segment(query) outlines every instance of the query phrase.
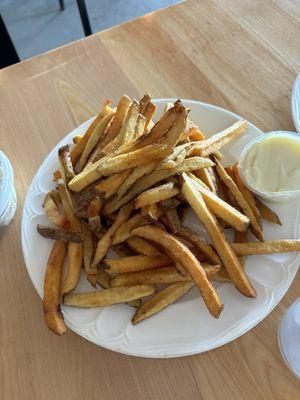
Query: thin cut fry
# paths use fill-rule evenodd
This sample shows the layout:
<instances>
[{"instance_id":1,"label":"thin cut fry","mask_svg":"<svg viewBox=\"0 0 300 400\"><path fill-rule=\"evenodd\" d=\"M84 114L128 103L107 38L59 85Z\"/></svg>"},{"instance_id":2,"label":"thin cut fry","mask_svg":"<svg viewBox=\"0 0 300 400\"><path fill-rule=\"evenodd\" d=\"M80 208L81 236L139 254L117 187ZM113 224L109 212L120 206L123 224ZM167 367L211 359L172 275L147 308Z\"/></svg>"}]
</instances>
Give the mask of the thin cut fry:
<instances>
[{"instance_id":1,"label":"thin cut fry","mask_svg":"<svg viewBox=\"0 0 300 400\"><path fill-rule=\"evenodd\" d=\"M115 245L123 242L129 238L132 230L139 226L149 224L149 221L140 214L136 214L130 219L121 224L115 233L112 241L113 245Z\"/></svg>"},{"instance_id":2,"label":"thin cut fry","mask_svg":"<svg viewBox=\"0 0 300 400\"><path fill-rule=\"evenodd\" d=\"M112 243L112 238L114 234L122 223L126 221L129 217L131 212L133 209L133 204L130 203L125 206L121 208L119 212L116 220L113 224L107 231L102 238L98 241L92 265L93 266L97 265L105 256Z\"/></svg>"},{"instance_id":3,"label":"thin cut fry","mask_svg":"<svg viewBox=\"0 0 300 400\"><path fill-rule=\"evenodd\" d=\"M126 242L130 248L136 252L137 254L144 255L150 257L154 257L161 254L160 253L152 244L141 238L133 236L127 239Z\"/></svg>"},{"instance_id":4,"label":"thin cut fry","mask_svg":"<svg viewBox=\"0 0 300 400\"><path fill-rule=\"evenodd\" d=\"M140 208L144 206L160 202L161 201L166 200L175 196L180 192L179 188L172 182L168 182L168 183L163 184L152 189L150 189L140 194L135 200L135 208Z\"/></svg>"},{"instance_id":5,"label":"thin cut fry","mask_svg":"<svg viewBox=\"0 0 300 400\"><path fill-rule=\"evenodd\" d=\"M66 228L68 224L68 220L66 218L60 211L58 207L51 194L52 193L47 193L47 194L43 203L43 207L47 216L49 219L51 221L57 226L62 229Z\"/></svg>"},{"instance_id":6,"label":"thin cut fry","mask_svg":"<svg viewBox=\"0 0 300 400\"><path fill-rule=\"evenodd\" d=\"M104 193L104 198L107 199L117 192L117 191L122 184L128 177L131 174L132 170L128 169L121 172L112 175L107 178L95 186L95 191L100 193Z\"/></svg>"},{"instance_id":7,"label":"thin cut fry","mask_svg":"<svg viewBox=\"0 0 300 400\"><path fill-rule=\"evenodd\" d=\"M209 138L204 140L200 142L202 147L201 156L207 156L214 153L219 150L225 145L235 138L239 135L245 132L248 124L246 120L241 120L234 123L233 125L217 134L214 135Z\"/></svg>"},{"instance_id":8,"label":"thin cut fry","mask_svg":"<svg viewBox=\"0 0 300 400\"><path fill-rule=\"evenodd\" d=\"M97 307L102 307L120 303L128 302L134 300L151 295L155 293L155 287L152 285L135 285L137 286L126 287L110 288L99 291L84 293L75 294L70 294L64 297L64 304L70 306L82 307L86 308Z\"/></svg>"},{"instance_id":9,"label":"thin cut fry","mask_svg":"<svg viewBox=\"0 0 300 400\"><path fill-rule=\"evenodd\" d=\"M208 209L201 195L198 195L193 185L189 180L189 179L185 174L184 178L185 182L182 188L182 192L204 226L212 241L217 251L220 258L235 286L240 292L249 297L255 297L256 293L245 273L242 268L236 255L232 249L216 220Z\"/></svg>"},{"instance_id":10,"label":"thin cut fry","mask_svg":"<svg viewBox=\"0 0 300 400\"><path fill-rule=\"evenodd\" d=\"M172 284L161 291L155 295L150 299L144 302L141 307L140 306L132 319L132 322L134 325L166 308L169 305L173 303L184 295L189 290L195 285L191 280L187 282L177 282Z\"/></svg>"},{"instance_id":11,"label":"thin cut fry","mask_svg":"<svg viewBox=\"0 0 300 400\"><path fill-rule=\"evenodd\" d=\"M170 177L181 173L214 165L212 161L208 159L199 157L194 157L189 159L184 160L180 165L174 168L165 170L165 169L153 171L152 173L140 179L136 184L125 196L120 199L116 198L113 199L105 205L103 210L104 214L109 214L113 212L119 208L123 205L127 203L139 194L144 191L161 181Z\"/></svg>"},{"instance_id":12,"label":"thin cut fry","mask_svg":"<svg viewBox=\"0 0 300 400\"><path fill-rule=\"evenodd\" d=\"M237 230L242 232L246 231L250 221L248 217L241 213L229 204L224 201L212 192L206 189L195 181L191 183L194 184L198 192L200 192L209 208L216 216L220 218L231 226Z\"/></svg>"},{"instance_id":13,"label":"thin cut fry","mask_svg":"<svg viewBox=\"0 0 300 400\"><path fill-rule=\"evenodd\" d=\"M64 259L66 251L66 243L57 241L54 244L48 259L44 281L44 291L43 306L45 322L49 329L60 336L67 332L67 328L64 322L60 307L60 300L61 294L60 290L61 286L62 274Z\"/></svg>"},{"instance_id":14,"label":"thin cut fry","mask_svg":"<svg viewBox=\"0 0 300 400\"><path fill-rule=\"evenodd\" d=\"M82 232L83 248L83 258L85 271L87 275L96 275L97 273L97 268L91 266L91 263L94 251L93 238L92 232L89 230L87 225L83 222L82 221L81 228Z\"/></svg>"},{"instance_id":15,"label":"thin cut fry","mask_svg":"<svg viewBox=\"0 0 300 400\"><path fill-rule=\"evenodd\" d=\"M261 217L265 220L269 222L274 223L281 226L282 224L278 215L265 204L260 200L261 199L256 198L256 204L259 210Z\"/></svg>"},{"instance_id":16,"label":"thin cut fry","mask_svg":"<svg viewBox=\"0 0 300 400\"><path fill-rule=\"evenodd\" d=\"M255 234L259 240L263 240L263 234L260 226L251 208L250 207L234 181L218 160L214 158L215 164L216 162L216 167L215 167L219 177L228 189L228 193L230 193L244 214L249 218Z\"/></svg>"},{"instance_id":17,"label":"thin cut fry","mask_svg":"<svg viewBox=\"0 0 300 400\"><path fill-rule=\"evenodd\" d=\"M109 273L126 273L145 270L149 269L156 268L173 265L174 263L172 259L168 256L164 254L153 257L149 257L140 255L120 258L116 259L107 259L103 260L103 264Z\"/></svg>"},{"instance_id":18,"label":"thin cut fry","mask_svg":"<svg viewBox=\"0 0 300 400\"><path fill-rule=\"evenodd\" d=\"M196 284L211 315L217 318L220 314L223 308L223 306L215 290L208 280L205 272L200 263L185 245L172 235L156 227L150 226L138 227L133 232L133 234L155 242L160 244L168 253L172 257L174 261L180 263L192 278Z\"/></svg>"},{"instance_id":19,"label":"thin cut fry","mask_svg":"<svg viewBox=\"0 0 300 400\"><path fill-rule=\"evenodd\" d=\"M188 275L183 276L179 274L175 267L160 267L162 268L149 269L149 270L127 273L123 273L119 274L111 279L110 283L111 287L125 286L129 286L141 284L161 284L172 283L182 281L192 281L191 277ZM202 264L209 279L210 278L221 269L219 265L210 265Z\"/></svg>"},{"instance_id":20,"label":"thin cut fry","mask_svg":"<svg viewBox=\"0 0 300 400\"><path fill-rule=\"evenodd\" d=\"M281 240L274 240L262 242L232 243L232 247L236 254L241 256L257 254L263 254L282 253L289 252L300 251L300 240L294 240L285 239Z\"/></svg>"},{"instance_id":21,"label":"thin cut fry","mask_svg":"<svg viewBox=\"0 0 300 400\"><path fill-rule=\"evenodd\" d=\"M157 221L160 216L162 213L160 209L157 204L148 204L150 205L146 205L141 208L141 215L151 221Z\"/></svg>"},{"instance_id":22,"label":"thin cut fry","mask_svg":"<svg viewBox=\"0 0 300 400\"><path fill-rule=\"evenodd\" d=\"M144 116L140 114L138 117L135 128L133 137L136 139L140 138L144 133L146 125L146 121L147 122Z\"/></svg>"},{"instance_id":23,"label":"thin cut fry","mask_svg":"<svg viewBox=\"0 0 300 400\"><path fill-rule=\"evenodd\" d=\"M111 277L107 272L100 268L98 268L97 273L97 278L96 280L97 282L102 288L107 289L110 287L110 283Z\"/></svg>"},{"instance_id":24,"label":"thin cut fry","mask_svg":"<svg viewBox=\"0 0 300 400\"><path fill-rule=\"evenodd\" d=\"M76 144L80 142L83 136L81 135L77 135L72 138L74 139L72 139L74 144Z\"/></svg>"},{"instance_id":25,"label":"thin cut fry","mask_svg":"<svg viewBox=\"0 0 300 400\"><path fill-rule=\"evenodd\" d=\"M67 273L63 286L62 291L62 295L69 293L76 288L80 278L82 261L83 255L83 248L82 243L78 243L70 242L68 245Z\"/></svg>"},{"instance_id":26,"label":"thin cut fry","mask_svg":"<svg viewBox=\"0 0 300 400\"><path fill-rule=\"evenodd\" d=\"M61 147L58 151L58 156L60 164L60 169L64 180L66 185L67 185L70 180L75 176L72 163L69 149L69 145L68 145Z\"/></svg>"},{"instance_id":27,"label":"thin cut fry","mask_svg":"<svg viewBox=\"0 0 300 400\"><path fill-rule=\"evenodd\" d=\"M53 228L46 226L38 224L37 226L37 230L43 237L59 241L70 242L75 242L80 243L82 240L81 234L78 232L72 232L64 230Z\"/></svg>"}]
</instances>

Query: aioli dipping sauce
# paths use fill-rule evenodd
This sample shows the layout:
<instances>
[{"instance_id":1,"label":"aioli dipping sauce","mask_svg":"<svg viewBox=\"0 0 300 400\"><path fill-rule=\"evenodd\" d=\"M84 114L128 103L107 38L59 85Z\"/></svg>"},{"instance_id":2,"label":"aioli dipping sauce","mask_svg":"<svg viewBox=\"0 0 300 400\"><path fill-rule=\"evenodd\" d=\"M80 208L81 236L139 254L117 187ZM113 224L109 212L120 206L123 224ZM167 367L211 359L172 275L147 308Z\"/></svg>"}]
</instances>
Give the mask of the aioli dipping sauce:
<instances>
[{"instance_id":1,"label":"aioli dipping sauce","mask_svg":"<svg viewBox=\"0 0 300 400\"><path fill-rule=\"evenodd\" d=\"M278 194L297 192L300 194L300 135L287 132L274 132L260 137L249 143L242 155L240 163L241 174L245 183L261 195L267 194L276 196Z\"/></svg>"}]
</instances>

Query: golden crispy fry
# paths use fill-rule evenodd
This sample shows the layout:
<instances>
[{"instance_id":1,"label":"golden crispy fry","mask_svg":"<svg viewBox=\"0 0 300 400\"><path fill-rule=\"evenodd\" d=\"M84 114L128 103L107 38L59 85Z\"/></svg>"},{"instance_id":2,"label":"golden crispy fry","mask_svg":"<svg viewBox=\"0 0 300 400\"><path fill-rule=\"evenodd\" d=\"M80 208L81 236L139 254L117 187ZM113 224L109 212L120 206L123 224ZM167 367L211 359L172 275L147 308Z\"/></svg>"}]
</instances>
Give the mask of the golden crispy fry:
<instances>
[{"instance_id":1,"label":"golden crispy fry","mask_svg":"<svg viewBox=\"0 0 300 400\"><path fill-rule=\"evenodd\" d=\"M212 167L207 167L209 168L206 168L194 171L195 176L202 180L205 185L208 186L209 190L216 194L217 193L217 189L216 182L215 173Z\"/></svg>"},{"instance_id":2,"label":"golden crispy fry","mask_svg":"<svg viewBox=\"0 0 300 400\"><path fill-rule=\"evenodd\" d=\"M155 104L154 104L150 101L147 105L145 109L142 113L143 116L145 117L146 121L145 129L149 128L149 124L152 122L152 118L157 108Z\"/></svg>"},{"instance_id":3,"label":"golden crispy fry","mask_svg":"<svg viewBox=\"0 0 300 400\"><path fill-rule=\"evenodd\" d=\"M132 170L128 169L121 172L112 175L107 178L95 186L95 189L97 192L104 193L104 198L107 199L117 192L117 191L122 184L128 177L131 174Z\"/></svg>"},{"instance_id":4,"label":"golden crispy fry","mask_svg":"<svg viewBox=\"0 0 300 400\"><path fill-rule=\"evenodd\" d=\"M98 171L98 167L103 161L104 160L100 159L89 167L76 176L70 181L68 185L69 189L76 192L80 192L81 191L89 185L97 180L102 177L102 173Z\"/></svg>"},{"instance_id":5,"label":"golden crispy fry","mask_svg":"<svg viewBox=\"0 0 300 400\"><path fill-rule=\"evenodd\" d=\"M69 149L69 145L68 145L61 147L58 151L58 156L60 165L60 169L61 173L66 185L67 185L70 180L75 176L72 163Z\"/></svg>"},{"instance_id":6,"label":"golden crispy fry","mask_svg":"<svg viewBox=\"0 0 300 400\"><path fill-rule=\"evenodd\" d=\"M136 197L135 202L135 209L139 208L152 204L157 203L161 201L166 200L175 196L180 192L179 188L172 182L169 182L148 190L142 193L138 196Z\"/></svg>"},{"instance_id":7,"label":"golden crispy fry","mask_svg":"<svg viewBox=\"0 0 300 400\"><path fill-rule=\"evenodd\" d=\"M132 230L139 226L143 226L144 225L149 224L149 221L140 214L136 214L130 219L121 224L115 233L112 242L113 246L114 245L121 243L125 241L130 237L131 233Z\"/></svg>"},{"instance_id":8,"label":"golden crispy fry","mask_svg":"<svg viewBox=\"0 0 300 400\"><path fill-rule=\"evenodd\" d=\"M89 139L93 133L104 116L108 114L111 110L109 104L109 102L106 102L102 110L99 114L93 121L82 138L79 143L75 144L71 152L71 158L73 166L75 166L79 160Z\"/></svg>"},{"instance_id":9,"label":"golden crispy fry","mask_svg":"<svg viewBox=\"0 0 300 400\"><path fill-rule=\"evenodd\" d=\"M278 225L282 225L282 224L278 215L265 204L260 200L261 199L256 198L256 204L262 218L267 221Z\"/></svg>"},{"instance_id":10,"label":"golden crispy fry","mask_svg":"<svg viewBox=\"0 0 300 400\"><path fill-rule=\"evenodd\" d=\"M205 272L199 261L196 258L185 245L172 235L156 227L150 226L138 227L133 232L133 234L155 242L162 246L174 260L182 266L192 278L197 286L210 313L217 318L220 314L223 308L223 306L215 290L208 280Z\"/></svg>"},{"instance_id":11,"label":"golden crispy fry","mask_svg":"<svg viewBox=\"0 0 300 400\"><path fill-rule=\"evenodd\" d=\"M137 254L144 255L150 257L154 257L161 254L160 253L152 244L141 238L133 236L127 239L126 242L130 248L136 252Z\"/></svg>"},{"instance_id":12,"label":"golden crispy fry","mask_svg":"<svg viewBox=\"0 0 300 400\"><path fill-rule=\"evenodd\" d=\"M89 228L92 232L99 232L101 229L101 223L100 212L103 205L103 203L101 199L97 197L95 197L90 203L87 209L87 216L88 220Z\"/></svg>"},{"instance_id":13,"label":"golden crispy fry","mask_svg":"<svg viewBox=\"0 0 300 400\"><path fill-rule=\"evenodd\" d=\"M106 259L102 261L106 269L110 273L126 273L156 268L172 265L175 263L168 255L162 254L161 255L150 257L140 255L120 258L116 259Z\"/></svg>"},{"instance_id":14,"label":"golden crispy fry","mask_svg":"<svg viewBox=\"0 0 300 400\"><path fill-rule=\"evenodd\" d=\"M232 168L233 173L235 182L240 191L247 202L253 213L254 214L259 225L261 225L261 218L259 210L256 204L256 202L255 198L253 194L245 185L240 177L237 165L236 163Z\"/></svg>"},{"instance_id":15,"label":"golden crispy fry","mask_svg":"<svg viewBox=\"0 0 300 400\"><path fill-rule=\"evenodd\" d=\"M232 249L216 220L208 209L201 195L197 193L192 182L191 183L187 176L184 176L185 182L182 188L182 192L204 226L216 249L220 258L235 286L240 292L249 297L255 297L256 293L245 273L242 268L236 255Z\"/></svg>"},{"instance_id":16,"label":"golden crispy fry","mask_svg":"<svg viewBox=\"0 0 300 400\"><path fill-rule=\"evenodd\" d=\"M216 164L215 168L221 181L223 182L228 189L228 194L230 193L234 200L238 205L241 209L244 214L249 218L254 231L256 236L259 240L263 240L263 234L260 226L251 208L250 207L234 181L228 173L216 158L213 158Z\"/></svg>"},{"instance_id":17,"label":"golden crispy fry","mask_svg":"<svg viewBox=\"0 0 300 400\"><path fill-rule=\"evenodd\" d=\"M202 141L201 144L202 149L201 154L203 156L207 156L214 153L222 148L222 147L241 134L244 133L247 128L247 124L248 124L246 120L241 120L234 123L233 125L217 134L214 135L209 138Z\"/></svg>"},{"instance_id":18,"label":"golden crispy fry","mask_svg":"<svg viewBox=\"0 0 300 400\"><path fill-rule=\"evenodd\" d=\"M82 239L81 234L78 232L71 232L64 230L54 228L38 224L37 226L37 230L43 237L59 241L72 242L74 242L81 243Z\"/></svg>"},{"instance_id":19,"label":"golden crispy fry","mask_svg":"<svg viewBox=\"0 0 300 400\"><path fill-rule=\"evenodd\" d=\"M300 251L300 240L293 240L286 239L282 240L274 240L262 242L233 243L232 246L233 250L240 256L257 254L263 254L282 253L289 252Z\"/></svg>"},{"instance_id":20,"label":"golden crispy fry","mask_svg":"<svg viewBox=\"0 0 300 400\"><path fill-rule=\"evenodd\" d=\"M166 308L169 305L173 303L184 295L189 290L194 286L194 282L190 281L186 282L177 282L172 284L153 296L152 298L144 302L141 307L139 307L132 319L132 322L134 325Z\"/></svg>"},{"instance_id":21,"label":"golden crispy fry","mask_svg":"<svg viewBox=\"0 0 300 400\"><path fill-rule=\"evenodd\" d=\"M176 122L164 137L163 136L160 140L161 143L169 144L167 145L174 147L179 141L181 137L182 133L185 130L188 112L188 111L185 107L182 112L179 116Z\"/></svg>"},{"instance_id":22,"label":"golden crispy fry","mask_svg":"<svg viewBox=\"0 0 300 400\"><path fill-rule=\"evenodd\" d=\"M237 243L243 243L248 242L248 231L242 232L235 231L234 236L234 242ZM238 258L242 267L244 267L246 259L246 257L244 256L239 256Z\"/></svg>"},{"instance_id":23,"label":"golden crispy fry","mask_svg":"<svg viewBox=\"0 0 300 400\"><path fill-rule=\"evenodd\" d=\"M152 161L162 159L170 153L171 149L167 144L152 144L154 145L144 147L141 149L128 153L119 155L109 159L105 160L102 164L98 166L98 170L101 174L106 176L118 172L141 165L144 165Z\"/></svg>"},{"instance_id":24,"label":"golden crispy fry","mask_svg":"<svg viewBox=\"0 0 300 400\"><path fill-rule=\"evenodd\" d=\"M229 204L224 201L212 192L206 189L195 181L191 183L194 184L197 191L200 192L209 208L216 216L220 218L231 226L237 230L242 232L246 231L250 221L248 217L241 213L236 209Z\"/></svg>"},{"instance_id":25,"label":"golden crispy fry","mask_svg":"<svg viewBox=\"0 0 300 400\"><path fill-rule=\"evenodd\" d=\"M76 144L80 142L83 137L82 135L77 135L72 138L74 139L72 139L74 144Z\"/></svg>"},{"instance_id":26,"label":"golden crispy fry","mask_svg":"<svg viewBox=\"0 0 300 400\"><path fill-rule=\"evenodd\" d=\"M125 196L120 199L116 198L113 199L105 205L103 210L104 214L109 214L113 212L131 200L139 194L144 191L161 181L170 177L181 173L214 165L212 161L206 158L194 157L189 159L185 159L182 163L174 168L170 169L163 169L154 171L148 175L142 177L130 191Z\"/></svg>"},{"instance_id":27,"label":"golden crispy fry","mask_svg":"<svg viewBox=\"0 0 300 400\"><path fill-rule=\"evenodd\" d=\"M92 264L92 266L96 265L104 258L112 243L112 238L115 233L121 224L126 221L129 217L131 212L133 209L133 204L130 203L125 206L121 208L119 212L116 220L112 225L106 232L102 238L98 241L94 257Z\"/></svg>"},{"instance_id":28,"label":"golden crispy fry","mask_svg":"<svg viewBox=\"0 0 300 400\"><path fill-rule=\"evenodd\" d=\"M66 252L66 243L56 241L54 244L48 259L44 281L44 288L43 309L45 322L49 329L59 335L63 335L68 330L63 320L63 316L60 310L61 284L64 259Z\"/></svg>"},{"instance_id":29,"label":"golden crispy fry","mask_svg":"<svg viewBox=\"0 0 300 400\"><path fill-rule=\"evenodd\" d=\"M177 233L178 236L188 241L194 245L209 261L215 264L221 264L221 261L219 257L212 247L208 244L200 236L190 229L182 226L180 230Z\"/></svg>"},{"instance_id":30,"label":"golden crispy fry","mask_svg":"<svg viewBox=\"0 0 300 400\"><path fill-rule=\"evenodd\" d=\"M64 304L70 306L82 307L86 308L97 307L102 307L120 303L128 302L134 300L151 295L155 293L155 287L152 285L136 285L138 286L124 287L112 288L104 289L100 291L84 293L77 294L73 293L68 295L64 297Z\"/></svg>"},{"instance_id":31,"label":"golden crispy fry","mask_svg":"<svg viewBox=\"0 0 300 400\"><path fill-rule=\"evenodd\" d=\"M146 125L146 121L147 122L144 116L140 114L138 117L135 128L133 137L136 139L140 138L144 133Z\"/></svg>"},{"instance_id":32,"label":"golden crispy fry","mask_svg":"<svg viewBox=\"0 0 300 400\"><path fill-rule=\"evenodd\" d=\"M156 204L149 204L151 205L146 205L141 208L141 215L151 221L157 221L160 216L161 216L162 212L158 205Z\"/></svg>"},{"instance_id":33,"label":"golden crispy fry","mask_svg":"<svg viewBox=\"0 0 300 400\"><path fill-rule=\"evenodd\" d=\"M107 133L103 141L102 145L104 151L104 147L112 141L117 135L122 127L129 108L131 103L131 99L127 96L125 95L121 97L117 106L115 114L113 118L112 122L108 128Z\"/></svg>"},{"instance_id":34,"label":"golden crispy fry","mask_svg":"<svg viewBox=\"0 0 300 400\"><path fill-rule=\"evenodd\" d=\"M87 275L96 275L97 273L97 268L94 266L93 268L91 265L94 249L93 238L92 232L89 230L87 225L83 222L81 224L82 235L83 247L83 258L85 271Z\"/></svg>"},{"instance_id":35,"label":"golden crispy fry","mask_svg":"<svg viewBox=\"0 0 300 400\"><path fill-rule=\"evenodd\" d=\"M96 146L99 141L104 135L106 129L112 118L114 114L112 111L109 111L99 122L96 126L94 130L88 140L82 153L78 163L78 167L77 169L78 171L82 171L87 162L90 155Z\"/></svg>"},{"instance_id":36,"label":"golden crispy fry","mask_svg":"<svg viewBox=\"0 0 300 400\"><path fill-rule=\"evenodd\" d=\"M122 198L122 197L133 185L136 181L145 175L149 174L157 168L158 162L154 162L144 165L139 166L130 171L132 171L128 177L122 184L118 190L117 195L118 199Z\"/></svg>"},{"instance_id":37,"label":"golden crispy fry","mask_svg":"<svg viewBox=\"0 0 300 400\"><path fill-rule=\"evenodd\" d=\"M179 274L175 267L162 267L148 270L128 273L123 273L119 274L111 279L110 283L111 287L125 286L129 286L141 284L159 284L172 283L182 281L192 281L191 277L188 275L183 276ZM219 265L210 265L202 264L209 279L210 278L221 269Z\"/></svg>"},{"instance_id":38,"label":"golden crispy fry","mask_svg":"<svg viewBox=\"0 0 300 400\"><path fill-rule=\"evenodd\" d=\"M62 229L66 228L68 224L68 220L66 218L60 211L58 207L51 194L52 193L47 193L47 194L43 203L43 207L47 216L49 219L51 221L57 226Z\"/></svg>"},{"instance_id":39,"label":"golden crispy fry","mask_svg":"<svg viewBox=\"0 0 300 400\"><path fill-rule=\"evenodd\" d=\"M80 278L82 261L83 255L83 248L82 243L78 243L70 242L68 245L67 273L63 285L62 292L62 296L70 292L75 289L78 283Z\"/></svg>"},{"instance_id":40,"label":"golden crispy fry","mask_svg":"<svg viewBox=\"0 0 300 400\"><path fill-rule=\"evenodd\" d=\"M69 229L74 232L80 232L80 222L76 217L74 214L73 206L68 189L67 188L64 181L63 182L62 176L60 171L56 171L54 174L54 179L57 185L58 189L62 202L62 204L65 216L69 223Z\"/></svg>"}]
</instances>

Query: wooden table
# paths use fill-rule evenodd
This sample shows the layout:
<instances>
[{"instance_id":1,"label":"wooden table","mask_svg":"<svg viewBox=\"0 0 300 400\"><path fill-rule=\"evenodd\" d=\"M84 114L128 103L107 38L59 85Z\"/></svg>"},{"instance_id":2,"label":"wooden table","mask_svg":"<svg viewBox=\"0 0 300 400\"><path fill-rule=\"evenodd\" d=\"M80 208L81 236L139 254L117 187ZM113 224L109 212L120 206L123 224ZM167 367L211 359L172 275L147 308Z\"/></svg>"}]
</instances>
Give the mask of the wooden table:
<instances>
[{"instance_id":1,"label":"wooden table","mask_svg":"<svg viewBox=\"0 0 300 400\"><path fill-rule=\"evenodd\" d=\"M264 130L282 129L293 130L290 112L290 98L292 85L300 66L300 3L292 0L278 1L191 0L95 35L6 69L0 71L0 129L1 147L12 161L19 202L16 217L0 243L0 308L0 398L4 400L89 399L111 400L116 399L206 399L270 399L287 400L300 398L300 382L294 378L283 362L278 349L277 336L278 325L288 306L300 295L299 274L283 300L269 316L249 333L229 344L208 353L185 358L162 360L134 358L122 355L97 347L71 332L61 338L49 332L43 322L41 301L29 280L23 260L20 237L22 206L27 189L37 168L53 146L72 129L95 113L101 101L108 97L115 101L124 93L137 96L149 91L153 97L177 97L195 99L222 106L245 117Z\"/></svg>"}]
</instances>

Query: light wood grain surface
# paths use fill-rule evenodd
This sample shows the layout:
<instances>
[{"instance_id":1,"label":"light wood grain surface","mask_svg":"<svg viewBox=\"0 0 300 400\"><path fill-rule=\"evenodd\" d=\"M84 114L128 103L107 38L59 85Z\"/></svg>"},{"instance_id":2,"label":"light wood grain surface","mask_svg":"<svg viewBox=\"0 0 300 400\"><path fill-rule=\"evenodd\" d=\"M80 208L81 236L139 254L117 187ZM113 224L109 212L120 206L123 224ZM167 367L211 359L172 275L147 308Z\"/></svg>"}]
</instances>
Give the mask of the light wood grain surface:
<instances>
[{"instance_id":1,"label":"light wood grain surface","mask_svg":"<svg viewBox=\"0 0 300 400\"><path fill-rule=\"evenodd\" d=\"M124 93L134 97L148 91L155 97L177 97L195 99L222 106L245 117L264 130L284 129L293 130L290 112L290 100L292 85L300 66L300 2L292 0L277 1L192 0L144 17L0 71L0 145L12 161L19 204L15 219L0 242L0 398L4 400L97 399L105 400L124 399L161 399L165 400L190 399L258 399L295 400L300 398L300 383L289 371L281 359L277 342L278 325L288 306L300 295L299 274L285 297L272 313L253 330L232 343L204 354L179 359L159 360L143 359L125 356L97 347L71 332L61 338L49 332L43 323L41 302L28 277L23 260L20 237L22 206L28 186L39 165L54 145L73 128L95 113L100 103L107 97L115 101Z\"/></svg>"}]
</instances>

